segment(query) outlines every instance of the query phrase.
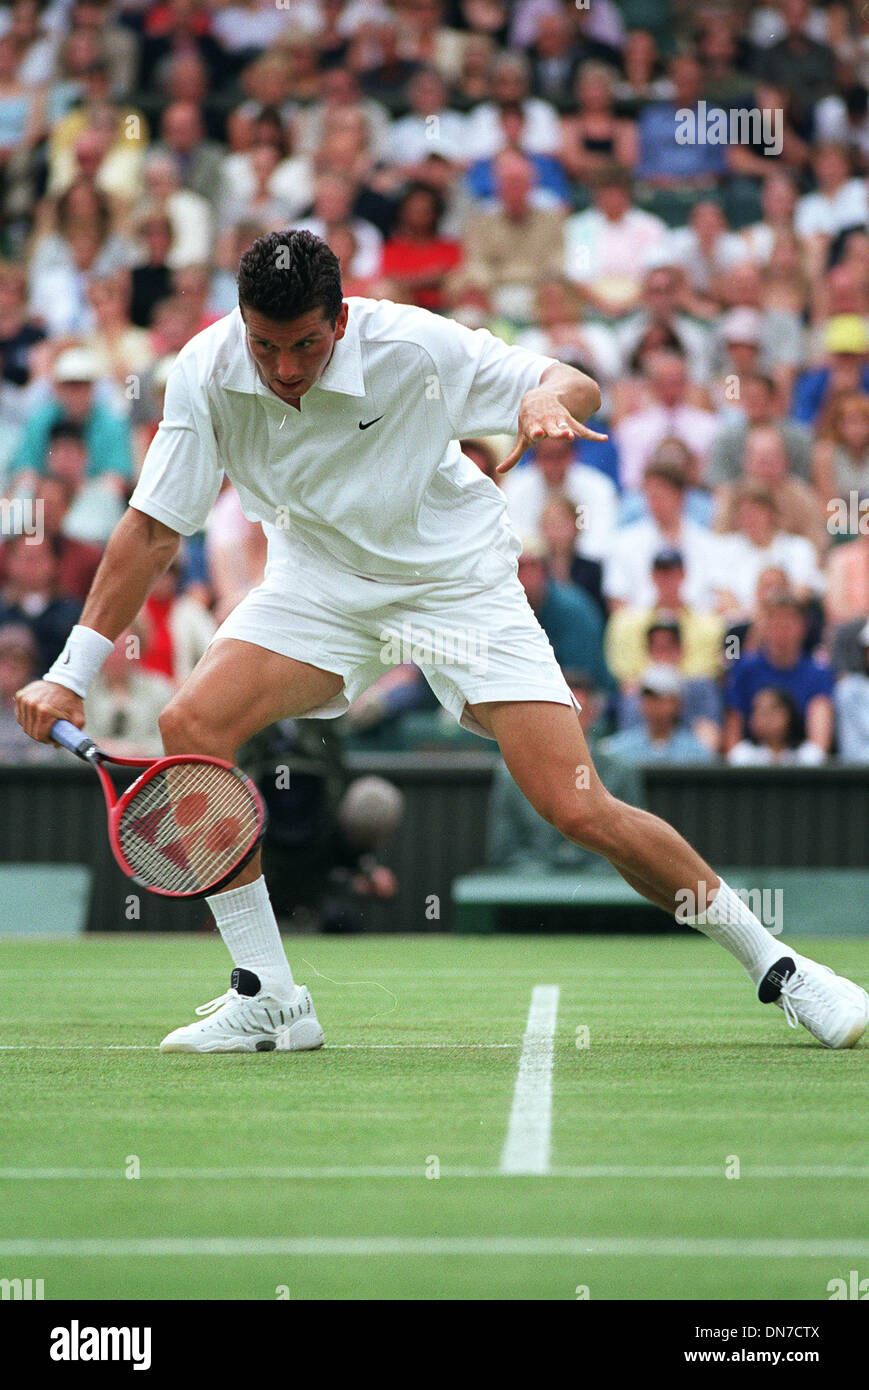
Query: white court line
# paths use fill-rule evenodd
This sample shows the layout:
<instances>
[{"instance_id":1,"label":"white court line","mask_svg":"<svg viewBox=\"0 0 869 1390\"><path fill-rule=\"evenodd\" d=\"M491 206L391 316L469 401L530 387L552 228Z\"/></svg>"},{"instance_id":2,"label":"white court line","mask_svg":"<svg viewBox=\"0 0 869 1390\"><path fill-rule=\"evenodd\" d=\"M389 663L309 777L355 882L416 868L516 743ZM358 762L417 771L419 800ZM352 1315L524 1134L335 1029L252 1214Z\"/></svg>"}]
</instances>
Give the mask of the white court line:
<instances>
[{"instance_id":1,"label":"white court line","mask_svg":"<svg viewBox=\"0 0 869 1390\"><path fill-rule=\"evenodd\" d=\"M450 978L463 979L471 983L479 976L488 975L497 977L512 976L527 979L528 966L503 967L475 965L464 968L455 968L371 967L378 978L437 979ZM169 970L173 980L203 980L202 968L150 967L127 969L121 966L99 968L99 977L123 980L165 979ZM648 969L640 967L595 967L583 970L583 980L593 977L648 979ZM655 978L708 979L710 970L701 968L661 966L655 968ZM23 966L4 968L4 978L45 980L45 964L35 964L31 967ZM66 969L60 967L52 970L52 981L94 981L94 971L76 968ZM21 938L4 938L0 934L0 945ZM376 981L367 982L376 986Z\"/></svg>"},{"instance_id":2,"label":"white court line","mask_svg":"<svg viewBox=\"0 0 869 1390\"><path fill-rule=\"evenodd\" d=\"M514 1049L520 1045L515 1042L472 1042L450 1042L424 1043L415 1042L401 1043L360 1043L326 1044L321 1050L325 1052L341 1050L419 1050L458 1049L466 1050L483 1049ZM63 1050L126 1051L159 1051L158 1045L92 1044L55 1044L29 1043L25 1044L0 1044L0 1051ZM242 1054L225 1054L230 1055L246 1055ZM222 1055L212 1053L207 1055Z\"/></svg>"},{"instance_id":3,"label":"white court line","mask_svg":"<svg viewBox=\"0 0 869 1390\"><path fill-rule=\"evenodd\" d=\"M31 1238L0 1240L0 1258L248 1257L299 1256L347 1257L456 1256L484 1257L597 1256L670 1258L856 1258L869 1258L869 1239L844 1237L837 1239L655 1237L565 1236L564 1237L500 1236L231 1237L191 1237Z\"/></svg>"},{"instance_id":4,"label":"white court line","mask_svg":"<svg viewBox=\"0 0 869 1390\"><path fill-rule=\"evenodd\" d=\"M423 1164L399 1166L271 1166L249 1167L141 1167L139 1181L158 1180L208 1181L225 1180L350 1180L391 1179L430 1180ZM658 1180L694 1179L728 1181L724 1166L657 1166L589 1165L550 1168L545 1176L554 1179L581 1180ZM815 1165L769 1167L742 1167L741 1180L843 1179L864 1180L869 1178L869 1166ZM122 1166L109 1168L49 1167L0 1167L0 1181L37 1181L104 1180L130 1181ZM500 1169L469 1166L441 1166L439 1179L500 1179L525 1174L507 1174Z\"/></svg>"},{"instance_id":5,"label":"white court line","mask_svg":"<svg viewBox=\"0 0 869 1390\"><path fill-rule=\"evenodd\" d=\"M546 1174L550 1164L552 1110L552 1075L554 1040L560 987L553 985L536 985L533 989L516 1081L507 1134L499 1166L504 1174Z\"/></svg>"}]
</instances>

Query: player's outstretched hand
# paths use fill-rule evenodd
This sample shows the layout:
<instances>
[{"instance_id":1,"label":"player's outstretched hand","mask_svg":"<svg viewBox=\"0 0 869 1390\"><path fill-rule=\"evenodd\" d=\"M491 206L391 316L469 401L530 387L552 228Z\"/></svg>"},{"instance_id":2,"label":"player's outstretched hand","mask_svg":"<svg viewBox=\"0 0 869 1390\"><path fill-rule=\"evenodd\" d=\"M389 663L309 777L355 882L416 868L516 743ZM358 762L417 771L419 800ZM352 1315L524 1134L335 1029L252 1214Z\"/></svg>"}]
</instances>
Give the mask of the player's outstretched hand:
<instances>
[{"instance_id":1,"label":"player's outstretched hand","mask_svg":"<svg viewBox=\"0 0 869 1390\"><path fill-rule=\"evenodd\" d=\"M500 474L508 472L529 448L542 438L556 438L567 439L584 438L602 442L606 441L609 436L591 429L574 418L553 392L538 389L527 392L523 398L519 413L517 439L511 452L495 469Z\"/></svg>"},{"instance_id":2,"label":"player's outstretched hand","mask_svg":"<svg viewBox=\"0 0 869 1390\"><path fill-rule=\"evenodd\" d=\"M39 742L50 743L49 732L56 720L64 718L81 730L85 723L84 706L82 698L67 687L43 680L36 680L23 687L15 694L16 714L19 723L29 736Z\"/></svg>"}]
</instances>

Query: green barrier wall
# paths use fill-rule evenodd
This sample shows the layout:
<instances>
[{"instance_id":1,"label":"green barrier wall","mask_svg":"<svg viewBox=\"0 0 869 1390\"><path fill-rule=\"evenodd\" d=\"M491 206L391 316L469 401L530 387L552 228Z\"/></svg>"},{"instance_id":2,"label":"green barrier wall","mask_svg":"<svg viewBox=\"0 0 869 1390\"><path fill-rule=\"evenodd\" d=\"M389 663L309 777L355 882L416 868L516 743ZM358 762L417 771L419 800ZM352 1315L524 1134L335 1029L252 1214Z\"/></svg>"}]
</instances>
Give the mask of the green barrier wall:
<instances>
[{"instance_id":1,"label":"green barrier wall","mask_svg":"<svg viewBox=\"0 0 869 1390\"><path fill-rule=\"evenodd\" d=\"M807 868L869 868L869 768L835 767L816 769L735 769L723 768L656 768L645 777L647 806L675 824L713 864ZM452 929L450 894L453 878L483 865L487 799L493 759L487 751L456 754L355 754L351 760L354 772L376 772L394 780L406 797L405 823L383 857L400 878L398 899L364 907L366 929L405 932ZM56 768L0 766L0 863L81 864L90 867L93 887L87 923L89 930L208 930L212 919L204 903L172 903L141 892L117 870L108 847L102 793L92 772L73 763Z\"/></svg>"}]
</instances>

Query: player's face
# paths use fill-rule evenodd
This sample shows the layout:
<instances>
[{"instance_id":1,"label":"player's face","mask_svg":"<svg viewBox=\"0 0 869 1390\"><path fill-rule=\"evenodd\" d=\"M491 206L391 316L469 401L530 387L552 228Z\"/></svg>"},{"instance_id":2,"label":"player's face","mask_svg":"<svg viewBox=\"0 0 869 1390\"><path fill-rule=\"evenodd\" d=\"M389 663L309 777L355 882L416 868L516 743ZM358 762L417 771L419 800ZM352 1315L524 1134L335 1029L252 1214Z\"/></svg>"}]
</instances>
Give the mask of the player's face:
<instances>
[{"instance_id":1,"label":"player's face","mask_svg":"<svg viewBox=\"0 0 869 1390\"><path fill-rule=\"evenodd\" d=\"M273 320L251 308L242 309L249 347L266 384L281 400L291 403L301 398L320 377L331 356L335 344L345 334L349 307L344 303L333 327L320 306L292 320L284 321Z\"/></svg>"}]
</instances>

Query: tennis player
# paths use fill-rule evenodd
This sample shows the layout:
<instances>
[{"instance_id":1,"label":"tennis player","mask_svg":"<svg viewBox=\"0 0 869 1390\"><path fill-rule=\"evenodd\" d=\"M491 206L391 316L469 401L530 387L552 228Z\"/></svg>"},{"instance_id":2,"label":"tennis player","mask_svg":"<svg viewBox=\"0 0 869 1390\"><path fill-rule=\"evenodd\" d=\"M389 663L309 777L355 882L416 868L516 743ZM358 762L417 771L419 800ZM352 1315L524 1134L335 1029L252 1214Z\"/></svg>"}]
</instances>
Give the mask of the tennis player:
<instances>
[{"instance_id":1,"label":"tennis player","mask_svg":"<svg viewBox=\"0 0 869 1390\"><path fill-rule=\"evenodd\" d=\"M601 406L598 386L582 372L415 307L364 298L343 298L338 261L324 242L309 232L290 230L261 237L242 258L238 278L239 308L189 341L169 375L164 415L126 512L110 539L80 620L51 671L16 695L18 718L29 735L43 742L57 717L83 727L83 696L118 634L130 624L184 536L202 529L226 473L236 487L247 516L262 523L269 543L265 579L231 613L159 722L166 753L198 753L229 759L256 732L282 717L337 717L390 665L412 653L440 701L465 727L497 741L512 776L535 809L567 837L605 857L639 893L726 947L746 970L759 996L831 1049L853 1046L869 1021L867 992L783 945L668 823L610 796L593 767L572 696L516 576L519 548L498 489L461 453L463 437L515 431L505 472L540 438L605 439L582 422ZM162 1041L164 1051L206 1052L314 1049L324 1040L308 990L292 978L257 855L226 890L207 899L235 965L229 990Z\"/></svg>"}]
</instances>

